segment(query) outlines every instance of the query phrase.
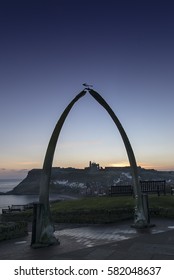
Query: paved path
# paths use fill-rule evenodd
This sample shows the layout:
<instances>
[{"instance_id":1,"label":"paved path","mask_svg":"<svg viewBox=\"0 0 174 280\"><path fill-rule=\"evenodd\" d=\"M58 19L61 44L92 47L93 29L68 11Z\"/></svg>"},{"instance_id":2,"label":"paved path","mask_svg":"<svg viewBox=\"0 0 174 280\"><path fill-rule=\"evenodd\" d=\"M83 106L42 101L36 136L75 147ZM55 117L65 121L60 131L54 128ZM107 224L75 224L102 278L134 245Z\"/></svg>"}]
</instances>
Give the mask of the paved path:
<instances>
[{"instance_id":1,"label":"paved path","mask_svg":"<svg viewBox=\"0 0 174 280\"><path fill-rule=\"evenodd\" d=\"M53 259L67 260L76 259L170 259L174 260L174 220L156 219L151 221L156 224L156 226L142 231L138 231L135 229L130 227L131 223L130 221L122 222L116 224L108 225L57 225L55 234L58 238L60 242L60 245L52 246L44 248L34 249L30 247L31 237L31 233L30 231L27 237L0 242L0 260L26 259L30 260Z\"/></svg>"}]
</instances>

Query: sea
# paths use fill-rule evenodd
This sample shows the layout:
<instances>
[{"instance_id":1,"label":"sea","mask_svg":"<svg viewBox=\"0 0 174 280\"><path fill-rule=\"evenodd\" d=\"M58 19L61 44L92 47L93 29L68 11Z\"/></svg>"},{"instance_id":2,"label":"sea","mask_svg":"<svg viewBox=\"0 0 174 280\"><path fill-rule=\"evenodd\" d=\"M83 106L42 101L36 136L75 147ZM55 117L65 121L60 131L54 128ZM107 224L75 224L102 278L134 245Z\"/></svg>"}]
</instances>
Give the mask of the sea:
<instances>
[{"instance_id":1,"label":"sea","mask_svg":"<svg viewBox=\"0 0 174 280\"><path fill-rule=\"evenodd\" d=\"M37 195L9 195L5 194L7 192L11 190L19 184L22 180L23 179L0 179L0 193L4 193L4 194L0 194L0 214L2 214L2 209L6 208L7 210L8 206L15 205L25 205L29 203L38 202L39 200L39 196ZM63 200L76 199L70 196L65 196L57 194L51 194L50 197L50 201L57 200Z\"/></svg>"},{"instance_id":2,"label":"sea","mask_svg":"<svg viewBox=\"0 0 174 280\"><path fill-rule=\"evenodd\" d=\"M4 208L8 208L8 206L15 205L23 205L34 202L37 202L39 198L38 199L38 195L6 195L5 193L7 192L11 190L19 184L22 180L18 179L0 179L0 193L3 193L4 193L4 195L2 194L0 196L0 214L2 213L2 209Z\"/></svg>"}]
</instances>

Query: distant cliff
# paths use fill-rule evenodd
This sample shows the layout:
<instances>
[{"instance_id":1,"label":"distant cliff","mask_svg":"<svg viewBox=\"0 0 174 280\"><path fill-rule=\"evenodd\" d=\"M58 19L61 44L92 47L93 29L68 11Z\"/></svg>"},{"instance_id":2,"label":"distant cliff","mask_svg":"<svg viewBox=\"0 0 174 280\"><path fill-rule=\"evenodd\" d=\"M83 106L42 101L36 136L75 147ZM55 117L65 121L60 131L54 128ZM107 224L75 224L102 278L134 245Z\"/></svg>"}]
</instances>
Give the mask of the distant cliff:
<instances>
[{"instance_id":1,"label":"distant cliff","mask_svg":"<svg viewBox=\"0 0 174 280\"><path fill-rule=\"evenodd\" d=\"M91 192L96 193L107 193L108 189L111 185L128 184L132 184L132 178L131 174L130 167L122 167L114 168L110 167L112 168L108 168L97 170L84 169L66 168L52 168L52 173L50 185L50 193L69 194L87 194ZM12 190L8 194L39 194L39 184L41 172L41 169L34 169L29 171L27 177ZM138 168L140 180L165 180L170 185L174 185L174 172L161 171L157 171L152 169L144 169L140 167Z\"/></svg>"},{"instance_id":2,"label":"distant cliff","mask_svg":"<svg viewBox=\"0 0 174 280\"><path fill-rule=\"evenodd\" d=\"M12 190L7 193L9 194L35 194L39 193L39 182L41 173L41 169L31 169L33 170L29 171L27 177L21 182Z\"/></svg>"}]
</instances>

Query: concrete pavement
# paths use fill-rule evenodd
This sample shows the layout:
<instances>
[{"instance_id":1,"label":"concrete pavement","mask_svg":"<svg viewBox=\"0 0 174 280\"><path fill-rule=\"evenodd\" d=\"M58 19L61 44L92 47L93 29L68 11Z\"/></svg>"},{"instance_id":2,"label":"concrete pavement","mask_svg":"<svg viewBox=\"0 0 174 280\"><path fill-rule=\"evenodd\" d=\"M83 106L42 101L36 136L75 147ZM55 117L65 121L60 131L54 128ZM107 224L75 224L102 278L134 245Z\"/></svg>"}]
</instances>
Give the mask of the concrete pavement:
<instances>
[{"instance_id":1,"label":"concrete pavement","mask_svg":"<svg viewBox=\"0 0 174 280\"><path fill-rule=\"evenodd\" d=\"M156 219L151 221L157 226L143 230L137 230L131 227L131 221L120 222L115 224L93 225L76 225L72 224L66 225L56 225L56 229L55 234L58 238L60 242L60 245L52 246L44 248L34 249L30 247L31 237L31 232L25 237L0 242L0 260L40 260L44 259L53 260L71 260L75 259L98 260L110 259L115 260L123 260L136 259L140 260L145 259L155 259L174 260L174 220L164 219Z\"/></svg>"}]
</instances>

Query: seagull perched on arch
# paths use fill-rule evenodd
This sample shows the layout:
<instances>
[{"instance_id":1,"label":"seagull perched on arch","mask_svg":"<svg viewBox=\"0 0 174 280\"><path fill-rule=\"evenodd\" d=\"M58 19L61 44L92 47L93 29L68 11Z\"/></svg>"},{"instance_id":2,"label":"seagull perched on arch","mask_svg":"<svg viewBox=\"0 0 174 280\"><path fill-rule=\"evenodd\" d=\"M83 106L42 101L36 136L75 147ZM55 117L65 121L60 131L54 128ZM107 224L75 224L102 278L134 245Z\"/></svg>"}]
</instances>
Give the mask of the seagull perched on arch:
<instances>
[{"instance_id":1,"label":"seagull perched on arch","mask_svg":"<svg viewBox=\"0 0 174 280\"><path fill-rule=\"evenodd\" d=\"M84 85L86 89L89 89L94 86L92 85L90 85L86 83L83 83L83 87Z\"/></svg>"}]
</instances>

